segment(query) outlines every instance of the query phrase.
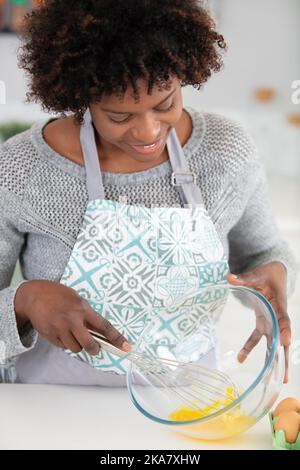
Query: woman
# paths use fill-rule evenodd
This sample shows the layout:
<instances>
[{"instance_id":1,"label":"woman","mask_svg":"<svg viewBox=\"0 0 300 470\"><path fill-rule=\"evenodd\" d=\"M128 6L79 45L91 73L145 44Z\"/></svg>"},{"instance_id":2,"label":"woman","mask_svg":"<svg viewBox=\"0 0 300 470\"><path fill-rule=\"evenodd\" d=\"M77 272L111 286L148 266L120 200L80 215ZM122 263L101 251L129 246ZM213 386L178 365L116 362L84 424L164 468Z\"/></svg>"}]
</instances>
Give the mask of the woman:
<instances>
[{"instance_id":1,"label":"woman","mask_svg":"<svg viewBox=\"0 0 300 470\"><path fill-rule=\"evenodd\" d=\"M150 310L156 307L164 314L168 307L183 304L187 294L194 297L198 286L204 284L203 272L214 267L218 272L213 288L224 289L225 283L254 287L270 300L278 316L281 342L287 351L291 335L287 306L287 293L293 291L295 280L295 262L286 244L280 237L267 198L264 172L251 139L239 125L223 117L183 107L181 89L185 84L200 88L212 74L221 68L221 53L225 48L224 38L214 30L214 23L197 0L140 1L104 0L77 1L69 9L66 2L50 0L27 18L19 64L30 76L30 99L40 101L44 109L60 113L61 117L36 124L29 130L10 139L1 148L1 320L0 338L5 345L6 359L16 358L17 381L22 382L115 385L124 385L124 369L109 356L99 352L99 347L88 329L102 332L114 345L128 351L147 325ZM175 252L178 240L172 244L172 258L162 258L166 235L153 235L156 229L149 225L143 233L153 233L142 246L142 223L152 223L151 207L157 207L159 216L165 213L169 237L176 236L180 222L184 223L188 242L185 247L194 261L188 265L183 249ZM18 257L26 281L14 288L8 286ZM262 336L257 327L239 354L242 362ZM118 237L125 225L129 237L136 231L126 248ZM200 208L189 212L186 204ZM228 273L227 258L231 272L238 272L238 276Z\"/></svg>"}]
</instances>

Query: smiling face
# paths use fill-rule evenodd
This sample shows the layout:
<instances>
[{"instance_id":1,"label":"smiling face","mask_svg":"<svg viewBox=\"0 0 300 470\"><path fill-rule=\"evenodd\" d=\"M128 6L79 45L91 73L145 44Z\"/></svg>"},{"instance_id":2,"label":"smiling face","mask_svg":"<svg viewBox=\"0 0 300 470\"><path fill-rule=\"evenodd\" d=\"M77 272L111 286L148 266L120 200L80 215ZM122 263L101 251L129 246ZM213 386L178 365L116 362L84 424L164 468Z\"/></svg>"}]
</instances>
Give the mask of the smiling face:
<instances>
[{"instance_id":1,"label":"smiling face","mask_svg":"<svg viewBox=\"0 0 300 470\"><path fill-rule=\"evenodd\" d=\"M129 86L121 102L118 95L104 96L101 101L90 105L90 109L94 126L97 132L97 145L101 155L126 156L128 160L145 163L158 161L165 148L168 135L171 129L176 126L182 116L183 110L181 87L180 80L173 78L171 87L160 91L157 87L153 88L151 96L147 92L147 83L143 80L138 81L140 99L137 103L132 95L133 89Z\"/></svg>"}]
</instances>

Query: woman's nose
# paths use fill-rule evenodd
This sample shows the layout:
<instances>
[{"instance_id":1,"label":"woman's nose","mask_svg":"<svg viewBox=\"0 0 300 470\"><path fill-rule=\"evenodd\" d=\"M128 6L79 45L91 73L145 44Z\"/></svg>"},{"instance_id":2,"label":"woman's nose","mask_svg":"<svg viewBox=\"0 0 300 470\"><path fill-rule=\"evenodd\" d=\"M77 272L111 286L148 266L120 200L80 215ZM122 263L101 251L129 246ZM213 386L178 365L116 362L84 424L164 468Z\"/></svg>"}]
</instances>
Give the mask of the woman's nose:
<instances>
[{"instance_id":1,"label":"woman's nose","mask_svg":"<svg viewBox=\"0 0 300 470\"><path fill-rule=\"evenodd\" d=\"M133 136L136 143L145 144L152 144L160 138L161 132L161 127L160 123L152 119L147 118L139 122L139 124L133 130Z\"/></svg>"}]
</instances>

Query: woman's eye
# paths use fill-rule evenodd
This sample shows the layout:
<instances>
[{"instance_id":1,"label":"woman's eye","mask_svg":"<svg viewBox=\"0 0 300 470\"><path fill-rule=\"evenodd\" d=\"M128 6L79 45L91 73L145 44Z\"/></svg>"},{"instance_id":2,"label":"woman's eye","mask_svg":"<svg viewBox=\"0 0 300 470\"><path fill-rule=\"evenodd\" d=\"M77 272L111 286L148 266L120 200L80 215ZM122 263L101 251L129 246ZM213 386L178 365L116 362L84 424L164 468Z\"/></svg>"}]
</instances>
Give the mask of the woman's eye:
<instances>
[{"instance_id":1,"label":"woman's eye","mask_svg":"<svg viewBox=\"0 0 300 470\"><path fill-rule=\"evenodd\" d=\"M174 103L172 103L171 106L166 109L157 109L158 112L168 112L174 107Z\"/></svg>"},{"instance_id":2,"label":"woman's eye","mask_svg":"<svg viewBox=\"0 0 300 470\"><path fill-rule=\"evenodd\" d=\"M109 118L110 121L117 124L122 124L127 122L130 118L130 116L124 119L125 120L118 121L111 118ZM166 109L156 109L157 112L165 113L170 111L174 106L174 103L172 103L170 107Z\"/></svg>"},{"instance_id":3,"label":"woman's eye","mask_svg":"<svg viewBox=\"0 0 300 470\"><path fill-rule=\"evenodd\" d=\"M109 118L110 121L114 123L118 123L119 124L124 123L129 120L129 117L127 117L127 118L121 121L117 121L111 118Z\"/></svg>"}]
</instances>

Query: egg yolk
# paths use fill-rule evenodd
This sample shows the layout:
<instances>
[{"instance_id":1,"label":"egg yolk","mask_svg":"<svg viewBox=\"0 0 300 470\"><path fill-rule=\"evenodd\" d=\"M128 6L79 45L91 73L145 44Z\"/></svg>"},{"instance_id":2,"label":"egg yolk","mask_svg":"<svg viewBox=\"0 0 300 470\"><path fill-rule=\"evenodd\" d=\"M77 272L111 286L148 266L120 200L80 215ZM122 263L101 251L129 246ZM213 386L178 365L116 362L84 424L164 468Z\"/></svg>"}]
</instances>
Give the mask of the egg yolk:
<instances>
[{"instance_id":1,"label":"egg yolk","mask_svg":"<svg viewBox=\"0 0 300 470\"><path fill-rule=\"evenodd\" d=\"M185 426L185 430L190 430L192 437L196 437L197 434L209 437L213 439L223 438L238 434L242 432L254 424L256 420L252 417L250 417L239 407L237 407L224 413L210 421L193 423ZM208 406L196 408L192 408L187 406L180 407L169 415L169 420L179 422L199 419L209 416L219 410L232 403L233 400L237 398L234 394L233 389L227 388L226 393L226 398L214 401Z\"/></svg>"}]
</instances>

